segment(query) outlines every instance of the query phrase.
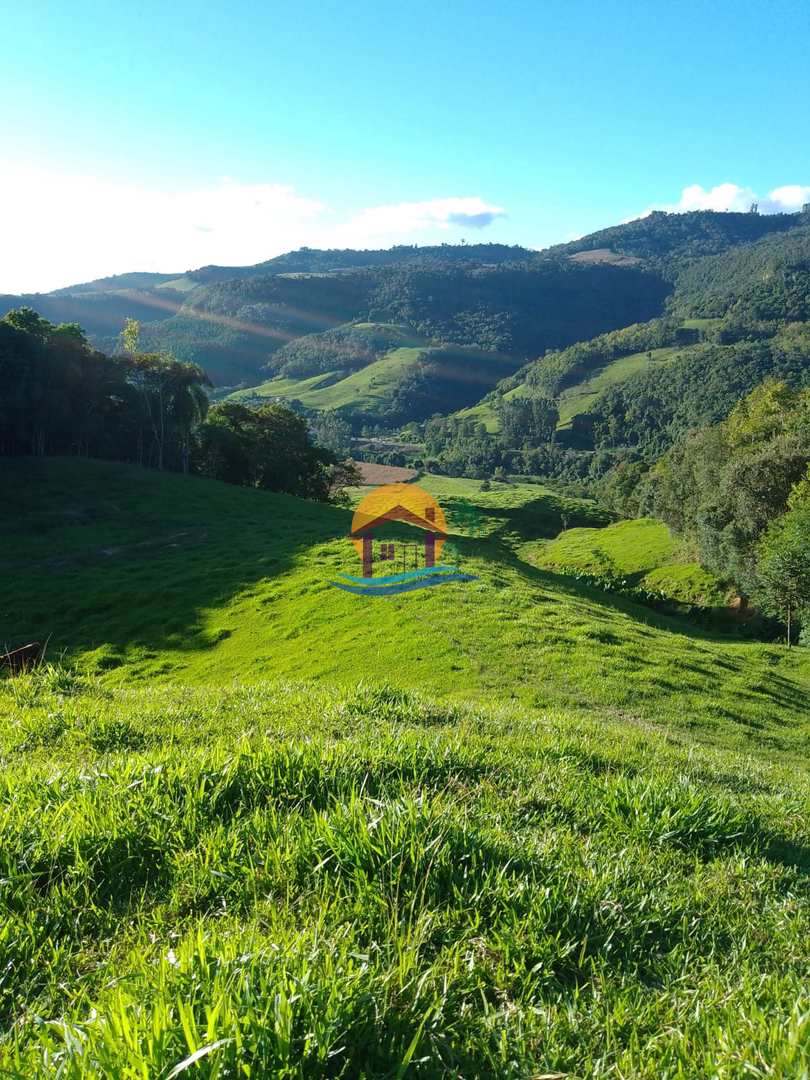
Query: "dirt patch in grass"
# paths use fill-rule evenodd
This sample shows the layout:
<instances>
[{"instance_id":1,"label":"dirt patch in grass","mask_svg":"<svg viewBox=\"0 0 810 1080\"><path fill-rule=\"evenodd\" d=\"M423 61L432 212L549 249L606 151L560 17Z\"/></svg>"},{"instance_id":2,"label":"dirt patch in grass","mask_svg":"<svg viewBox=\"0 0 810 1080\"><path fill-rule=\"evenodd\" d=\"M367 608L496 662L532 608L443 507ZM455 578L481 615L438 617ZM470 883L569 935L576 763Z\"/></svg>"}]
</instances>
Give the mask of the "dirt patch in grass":
<instances>
[{"instance_id":1,"label":"dirt patch in grass","mask_svg":"<svg viewBox=\"0 0 810 1080\"><path fill-rule=\"evenodd\" d=\"M419 474L416 470L412 469L358 461L353 462L361 476L361 483L365 486L373 486L391 483L407 483L416 479Z\"/></svg>"}]
</instances>

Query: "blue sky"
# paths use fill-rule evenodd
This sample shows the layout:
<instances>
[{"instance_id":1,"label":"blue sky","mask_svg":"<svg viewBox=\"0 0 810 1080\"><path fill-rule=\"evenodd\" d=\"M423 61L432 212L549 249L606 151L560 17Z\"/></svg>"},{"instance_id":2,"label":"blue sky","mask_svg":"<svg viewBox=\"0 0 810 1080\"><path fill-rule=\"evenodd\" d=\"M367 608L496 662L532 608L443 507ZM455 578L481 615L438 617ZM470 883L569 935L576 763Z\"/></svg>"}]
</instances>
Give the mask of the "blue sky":
<instances>
[{"instance_id":1,"label":"blue sky","mask_svg":"<svg viewBox=\"0 0 810 1080\"><path fill-rule=\"evenodd\" d=\"M6 219L0 249L0 291L44 289L130 269L181 270L210 262L251 263L301 244L360 247L481 239L543 247L640 214L652 207L742 207L756 194L766 209L790 208L810 194L810 7L805 3L613 3L353 2L120 2L35 0L29 5L9 5L4 16L0 99L5 103L0 151L0 195Z\"/></svg>"}]
</instances>

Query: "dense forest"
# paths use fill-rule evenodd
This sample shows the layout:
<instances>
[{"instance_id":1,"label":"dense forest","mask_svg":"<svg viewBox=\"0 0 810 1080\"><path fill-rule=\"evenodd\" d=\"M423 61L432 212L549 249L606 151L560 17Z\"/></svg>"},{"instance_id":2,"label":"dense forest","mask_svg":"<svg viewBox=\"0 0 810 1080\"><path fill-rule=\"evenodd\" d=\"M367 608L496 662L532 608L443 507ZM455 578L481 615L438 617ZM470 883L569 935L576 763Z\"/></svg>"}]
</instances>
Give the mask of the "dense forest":
<instances>
[{"instance_id":1,"label":"dense forest","mask_svg":"<svg viewBox=\"0 0 810 1080\"><path fill-rule=\"evenodd\" d=\"M325 500L338 496L342 481L352 478L330 450L313 445L305 419L276 404L250 410L230 402L209 407L208 378L197 365L178 361L167 354L141 351L137 323L132 319L125 328L120 355L109 356L91 347L78 324L53 324L30 308L20 308L0 319L0 455L41 457L68 454L130 462L157 469L197 473L231 482Z\"/></svg>"}]
</instances>

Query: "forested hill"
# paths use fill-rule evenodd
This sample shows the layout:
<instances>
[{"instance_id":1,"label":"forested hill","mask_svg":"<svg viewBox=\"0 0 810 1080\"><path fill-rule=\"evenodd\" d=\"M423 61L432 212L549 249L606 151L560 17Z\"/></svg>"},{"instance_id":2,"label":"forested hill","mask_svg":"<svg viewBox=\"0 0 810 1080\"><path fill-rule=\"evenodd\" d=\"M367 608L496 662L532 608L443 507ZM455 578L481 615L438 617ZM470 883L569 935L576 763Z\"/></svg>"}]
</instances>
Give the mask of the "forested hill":
<instances>
[{"instance_id":1,"label":"forested hill","mask_svg":"<svg viewBox=\"0 0 810 1080\"><path fill-rule=\"evenodd\" d=\"M589 253L608 252L640 260L649 267L657 269L667 278L674 279L679 271L696 259L721 253L738 245L754 242L773 233L781 233L793 228L803 220L807 223L810 219L807 215L789 214L760 215L756 213L697 211L678 214L654 211L648 216L595 232L572 242L547 249L547 255L584 256Z\"/></svg>"},{"instance_id":2,"label":"forested hill","mask_svg":"<svg viewBox=\"0 0 810 1080\"><path fill-rule=\"evenodd\" d=\"M206 266L196 269L166 273L130 272L65 287L46 293L0 294L0 317L9 310L28 305L53 322L76 322L83 326L95 346L109 348L111 338L119 333L127 316L137 318L143 323L164 321L180 310L190 299L194 290L224 282L239 282L248 279L290 274L317 274L397 265L471 263L483 265L533 260L538 254L522 247L493 244L467 245L463 244L431 247L397 246L390 249L360 251L348 249L319 250L306 248L284 254L251 266Z\"/></svg>"},{"instance_id":3,"label":"forested hill","mask_svg":"<svg viewBox=\"0 0 810 1080\"><path fill-rule=\"evenodd\" d=\"M128 273L43 294L0 297L0 313L27 304L54 322L79 322L97 347L112 350L126 316L140 319L145 343L155 349L169 349L181 359L201 364L216 383L255 385L277 370L272 358L287 342L349 323L370 321L403 324L434 345L472 347L508 355L515 367L543 352L659 315L679 273L706 256L720 256L738 246L802 225L803 216L701 212L685 214L657 213L542 252L496 244L401 247L374 251L300 249L249 267L210 266L177 274Z\"/></svg>"},{"instance_id":4,"label":"forested hill","mask_svg":"<svg viewBox=\"0 0 810 1080\"><path fill-rule=\"evenodd\" d=\"M659 453L680 431L722 419L733 405L767 376L801 383L810 378L810 222L690 263L678 274L663 317L642 325L630 326L540 356L503 381L468 414L494 431L500 424L501 415L516 399L541 397L558 402L562 442L588 449L644 444Z\"/></svg>"}]
</instances>

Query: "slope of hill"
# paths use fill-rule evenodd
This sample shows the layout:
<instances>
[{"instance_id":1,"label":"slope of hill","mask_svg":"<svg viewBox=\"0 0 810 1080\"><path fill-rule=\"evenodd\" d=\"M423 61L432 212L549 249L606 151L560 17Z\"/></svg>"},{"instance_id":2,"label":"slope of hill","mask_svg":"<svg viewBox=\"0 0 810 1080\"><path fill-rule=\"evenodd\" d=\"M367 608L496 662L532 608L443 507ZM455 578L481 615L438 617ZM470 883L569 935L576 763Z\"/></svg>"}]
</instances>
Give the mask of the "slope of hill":
<instances>
[{"instance_id":1,"label":"slope of hill","mask_svg":"<svg viewBox=\"0 0 810 1080\"><path fill-rule=\"evenodd\" d=\"M760 324L810 321L810 228L805 215L782 215L762 221L755 215L699 215L693 225L705 224L707 231L694 233L698 237L735 236L740 238L761 236L752 243L739 242L729 250L680 263L665 319L652 320L647 326L629 327L539 358L521 369L492 395L463 414L480 420L490 432L498 429L496 402L537 390L558 398L562 429L569 426L574 417L588 412L602 394L637 376L648 375L648 386L666 379L661 363L689 358L690 352L676 347L707 339L726 345L748 338L756 339L775 334L777 327ZM654 239L664 249L669 232L676 239L690 236L688 215L663 215L658 227L648 218L617 229L628 249L651 252ZM603 243L602 233L575 243ZM745 385L742 394L753 387Z\"/></svg>"},{"instance_id":2,"label":"slope of hill","mask_svg":"<svg viewBox=\"0 0 810 1080\"><path fill-rule=\"evenodd\" d=\"M438 412L451 411L462 403L475 401L507 375L514 371L515 363L509 356L470 347L396 347L363 368L346 375L340 370L300 379L279 378L229 395L232 399L246 403L259 403L266 400L297 401L306 407L321 410L337 410L357 424L364 421L398 423L424 419Z\"/></svg>"},{"instance_id":3,"label":"slope of hill","mask_svg":"<svg viewBox=\"0 0 810 1080\"><path fill-rule=\"evenodd\" d=\"M729 587L697 563L678 557L677 544L669 529L661 522L649 518L619 521L602 528L575 528L566 530L552 541L535 543L524 549L522 554L536 565L566 573L619 574L631 585L675 600L707 607L723 607L732 599Z\"/></svg>"},{"instance_id":4,"label":"slope of hill","mask_svg":"<svg viewBox=\"0 0 810 1080\"><path fill-rule=\"evenodd\" d=\"M425 478L449 513L459 557L478 581L379 600L349 596L327 585L335 572L349 567L348 510L89 460L16 461L0 472L0 510L13 527L0 536L2 637L52 632L50 656L64 648L95 676L57 668L0 682L3 832L0 948L0 1071L12 1078L204 1075L594 1076L678 1080L706 1064L706 1075L741 1076L752 1062L763 1075L800 1078L808 1069L810 903L807 896L810 721L808 652L725 640L533 567L519 556L524 543L557 534L563 513L576 525L593 523L594 510L527 485L486 492L470 481Z\"/></svg>"},{"instance_id":5,"label":"slope of hill","mask_svg":"<svg viewBox=\"0 0 810 1080\"><path fill-rule=\"evenodd\" d=\"M430 343L405 324L355 321L323 332L305 335L281 347L274 355L268 368L275 375L286 377L308 377L321 372L339 372L344 375L368 366L394 349L425 346Z\"/></svg>"},{"instance_id":6,"label":"slope of hill","mask_svg":"<svg viewBox=\"0 0 810 1080\"><path fill-rule=\"evenodd\" d=\"M682 358L684 350L673 345L618 357L594 369L594 373L561 390L557 402L559 414L558 431L568 431L576 418L587 414L603 392L624 382L633 376ZM501 430L496 400L489 398L464 410L459 410L458 416L472 418L483 424L488 432L493 433ZM523 382L499 395L506 402L531 393L527 383Z\"/></svg>"},{"instance_id":7,"label":"slope of hill","mask_svg":"<svg viewBox=\"0 0 810 1080\"><path fill-rule=\"evenodd\" d=\"M700 261L687 268L680 276L672 300L673 310L682 316L721 317L731 311L751 320L781 319L791 321L810 320L810 219L802 215L800 220L808 222L804 226L791 229L788 233L769 236L756 243L742 245L724 253Z\"/></svg>"},{"instance_id":8,"label":"slope of hill","mask_svg":"<svg viewBox=\"0 0 810 1080\"><path fill-rule=\"evenodd\" d=\"M770 328L770 336L723 345L706 343L683 350L676 362L658 365L632 375L623 382L605 388L591 406L589 423L596 447L635 446L649 459L661 453L679 436L690 430L717 423L725 418L738 401L766 379L773 378L800 387L810 383L810 323L794 323Z\"/></svg>"},{"instance_id":9,"label":"slope of hill","mask_svg":"<svg viewBox=\"0 0 810 1080\"><path fill-rule=\"evenodd\" d=\"M528 703L626 708L636 715L683 724L704 712L706 679L714 672L723 685L711 687L718 703L745 721L790 714L804 698L790 671L792 662L778 648L714 640L689 625L533 567L519 556L522 542L557 536L564 515L569 526L592 525L601 519L587 504L572 504L530 485L466 496L484 520L479 535L469 535L468 511L446 487L470 482L436 479L436 493L450 514L462 510L455 556L478 581L368 604L329 586L338 574L357 571L357 554L347 540L349 511L197 479L90 461L26 459L2 474L2 506L14 526L0 540L4 576L0 641L45 640L56 657L63 649L114 681L163 678L211 682L236 677L322 678L345 684L369 677L459 698L484 700L491 694ZM677 707L672 704L672 678L681 686ZM762 691L752 696L745 687L757 683Z\"/></svg>"},{"instance_id":10,"label":"slope of hill","mask_svg":"<svg viewBox=\"0 0 810 1080\"><path fill-rule=\"evenodd\" d=\"M260 401L266 398L284 400L294 399L309 407L319 409L342 409L363 414L378 414L392 399L400 382L429 351L421 348L396 348L366 367L343 378L340 372L327 372L325 378L318 376L300 381L283 379L268 382L231 395L234 399L246 402Z\"/></svg>"}]
</instances>

